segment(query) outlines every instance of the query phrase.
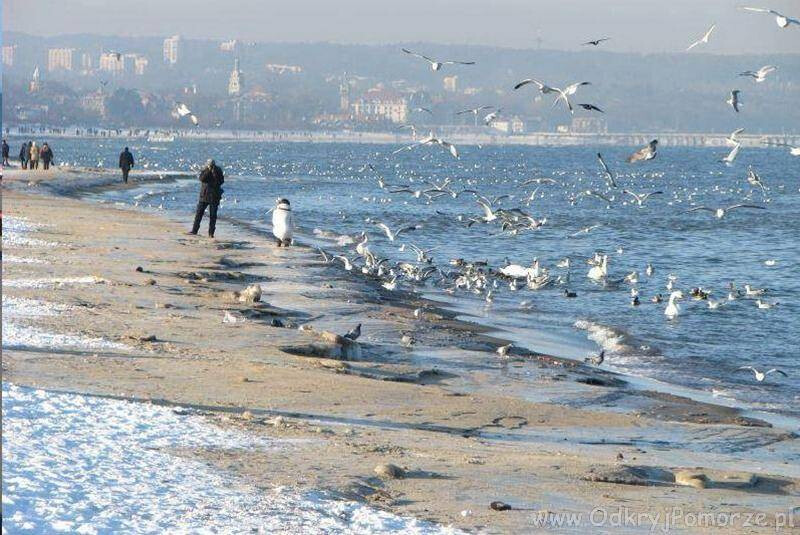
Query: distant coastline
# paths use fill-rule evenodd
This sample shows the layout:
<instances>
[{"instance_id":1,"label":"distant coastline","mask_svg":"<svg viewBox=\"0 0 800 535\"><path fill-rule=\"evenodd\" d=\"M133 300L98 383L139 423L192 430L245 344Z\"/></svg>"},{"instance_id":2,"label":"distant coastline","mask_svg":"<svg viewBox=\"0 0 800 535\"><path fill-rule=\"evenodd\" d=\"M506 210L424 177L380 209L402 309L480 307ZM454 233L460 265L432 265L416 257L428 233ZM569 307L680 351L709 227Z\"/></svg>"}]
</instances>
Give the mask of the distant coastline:
<instances>
[{"instance_id":1,"label":"distant coastline","mask_svg":"<svg viewBox=\"0 0 800 535\"><path fill-rule=\"evenodd\" d=\"M145 140L155 133L168 133L178 139L218 141L345 143L388 144L410 144L424 136L420 131L415 138L404 132L374 132L343 130L310 131L304 130L222 130L143 128L120 128L69 126L65 127L8 125L4 129L4 136L32 136L58 138L139 138ZM440 126L434 130L454 144L467 145L595 146L634 146L644 144L653 139L658 139L663 146L684 146L717 147L726 146L727 133L634 132L626 133L574 133L534 132L515 134L469 132ZM772 133L754 135L740 134L737 139L746 147L765 147L772 143L786 143L800 146L800 133L793 134Z\"/></svg>"}]
</instances>

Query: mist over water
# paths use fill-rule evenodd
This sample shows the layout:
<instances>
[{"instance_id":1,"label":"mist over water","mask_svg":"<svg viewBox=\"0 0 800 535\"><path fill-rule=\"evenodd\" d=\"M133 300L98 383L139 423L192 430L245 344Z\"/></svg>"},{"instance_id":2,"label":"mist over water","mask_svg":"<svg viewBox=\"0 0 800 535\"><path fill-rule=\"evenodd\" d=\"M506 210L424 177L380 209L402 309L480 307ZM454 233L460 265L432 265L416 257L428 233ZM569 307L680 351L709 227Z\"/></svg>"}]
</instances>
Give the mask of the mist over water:
<instances>
[{"instance_id":1,"label":"mist over water","mask_svg":"<svg viewBox=\"0 0 800 535\"><path fill-rule=\"evenodd\" d=\"M496 269L510 262L528 266L536 257L554 278L567 273L555 263L568 256L572 262L569 288L578 294L573 300L562 297L564 286L552 285L544 289L511 291L503 281L494 291L496 300L488 307L482 295L457 290L459 309L471 311L483 321L520 332L531 348L583 359L590 340L606 349L608 368L701 390L757 408L797 415L800 398L800 314L798 309L800 254L800 160L782 149L744 149L732 167L717 162L729 149L663 147L655 160L635 166L623 162L632 149L616 147L461 147L459 161L437 148L423 147L391 156L394 146L343 144L280 144L185 141L159 145L128 139L140 169L192 171L211 156L226 170L225 196L219 215L268 226L267 211L278 197L290 198L303 241L315 240L336 251L336 242L313 236L316 229L355 236L366 229L372 251L379 256L413 263L415 254L399 245L409 242L432 251L435 265L448 272L450 259L486 260ZM466 218L483 215L473 195L445 196L431 202L405 193L391 194L377 186L378 173L389 184L409 184L414 191L449 178L453 189L475 188L487 196L511 194L501 205L506 208L520 207L538 219L547 218L545 226L510 237L496 224L466 226ZM197 198L196 180L144 185L103 194L104 199L186 213L187 226ZM52 143L59 163L114 167L124 140L57 140ZM711 311L706 301L690 299L689 291L696 286L711 291L712 300L725 299L729 282L768 289L766 300L781 303L768 311L757 308L754 299L737 299ZM599 250L609 255L609 280L618 280L637 269L641 306L631 307L628 282L603 287L588 280L586 259ZM607 191L595 158L599 149L615 173L620 187L607 193L615 198L610 206L599 198L575 195L586 190ZM726 206L743 202L766 205L768 210L734 210L721 220L706 212L683 213L694 205ZM670 322L665 316L667 275L676 276L675 287L684 291L680 317ZM424 227L390 243L374 222L381 221L393 228L416 222ZM736 370L741 365L783 369L790 378L772 375L763 383L756 383L751 372ZM537 184L519 187L524 180L551 177L562 185L541 185L529 207L523 205ZM746 184L747 165L757 169L768 189L766 195ZM621 191L626 188L637 192L664 191L640 207ZM586 235L567 237L581 228L601 224ZM449 285L428 284L424 289L435 293ZM649 299L660 292L665 302L653 305ZM648 261L656 270L651 278L644 273ZM356 256L352 245L345 247L350 257ZM360 169L371 162L376 171ZM535 346L547 338L547 347Z\"/></svg>"}]
</instances>

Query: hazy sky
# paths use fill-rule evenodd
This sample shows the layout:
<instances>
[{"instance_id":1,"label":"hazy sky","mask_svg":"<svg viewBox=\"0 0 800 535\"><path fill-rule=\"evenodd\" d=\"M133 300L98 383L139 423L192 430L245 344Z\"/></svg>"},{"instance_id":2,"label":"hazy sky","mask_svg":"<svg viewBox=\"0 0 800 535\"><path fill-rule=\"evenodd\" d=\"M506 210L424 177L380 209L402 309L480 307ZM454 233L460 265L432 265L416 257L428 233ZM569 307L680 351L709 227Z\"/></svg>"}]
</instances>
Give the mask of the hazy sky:
<instances>
[{"instance_id":1,"label":"hazy sky","mask_svg":"<svg viewBox=\"0 0 800 535\"><path fill-rule=\"evenodd\" d=\"M775 9L795 18L800 17L800 0L496 0L93 0L3 0L3 28L36 34L91 33L133 35L168 35L178 33L191 38L237 38L256 41L331 41L345 43L389 43L416 41L464 44L484 44L524 48L535 48L539 36L543 48L576 49L578 43L588 39L609 36L614 38L604 46L609 50L651 52L680 51L702 35L713 22L718 25L711 42L703 51L713 53L780 52L800 53L800 25L781 30L770 15L741 12L735 7L743 4Z\"/></svg>"}]
</instances>

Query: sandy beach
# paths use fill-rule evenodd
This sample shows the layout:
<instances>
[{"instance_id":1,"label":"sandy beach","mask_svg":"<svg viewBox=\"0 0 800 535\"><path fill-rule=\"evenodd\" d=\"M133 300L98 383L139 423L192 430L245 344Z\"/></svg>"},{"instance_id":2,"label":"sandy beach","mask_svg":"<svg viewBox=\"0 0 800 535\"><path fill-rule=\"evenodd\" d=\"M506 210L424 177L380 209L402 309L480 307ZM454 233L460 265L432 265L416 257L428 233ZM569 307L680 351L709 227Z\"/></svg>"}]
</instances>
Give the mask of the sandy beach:
<instances>
[{"instance_id":1,"label":"sandy beach","mask_svg":"<svg viewBox=\"0 0 800 535\"><path fill-rule=\"evenodd\" d=\"M79 193L120 186L112 171L75 169L32 174L7 168L3 182L3 381L14 385L194 409L215 426L237 429L250 435L293 440L290 446L267 450L171 447L170 455L193 459L265 490L283 486L299 490L320 490L400 515L472 531L495 533L599 530L612 532L675 528L691 532L770 533L800 529L800 444L794 431L731 408L636 387L625 377L593 367L516 348L507 359L493 353L505 340L414 294L387 291L376 282L324 262L316 250L300 245L279 250L264 232L222 219L215 239L187 235L189 219L84 200ZM6 326L6 307L36 301L64 308L67 312L18 320ZM536 400L515 396L515 379L507 371L525 372L526 380L540 387ZM338 336L362 322L363 334L356 344ZM132 172L133 183L181 178ZM260 300L249 303L241 292L254 283L262 288ZM61 341L67 336L94 341L76 350ZM394 474L376 474L376 467L389 463L399 468ZM512 507L500 512L489 507L498 500ZM415 339L410 348L400 342L407 332ZM563 515L573 515L581 522L568 526ZM30 339L30 328L51 336ZM723 520L697 519L704 512Z\"/></svg>"}]
</instances>

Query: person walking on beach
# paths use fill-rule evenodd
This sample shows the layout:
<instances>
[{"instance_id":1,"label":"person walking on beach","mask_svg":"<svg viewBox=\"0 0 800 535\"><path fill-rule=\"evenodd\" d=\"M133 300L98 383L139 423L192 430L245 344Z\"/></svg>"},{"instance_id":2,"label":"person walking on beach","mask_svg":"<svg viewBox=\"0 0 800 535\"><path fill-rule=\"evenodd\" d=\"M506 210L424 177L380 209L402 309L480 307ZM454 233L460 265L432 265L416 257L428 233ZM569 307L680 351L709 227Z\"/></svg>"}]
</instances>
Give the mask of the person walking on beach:
<instances>
[{"instance_id":1,"label":"person walking on beach","mask_svg":"<svg viewBox=\"0 0 800 535\"><path fill-rule=\"evenodd\" d=\"M30 147L28 142L23 142L20 149L19 156L20 164L22 169L28 169L28 162L30 155Z\"/></svg>"},{"instance_id":2,"label":"person walking on beach","mask_svg":"<svg viewBox=\"0 0 800 535\"><path fill-rule=\"evenodd\" d=\"M30 147L30 154L29 169L38 169L38 164L40 157L40 150L39 146L37 146L35 142L31 142Z\"/></svg>"},{"instance_id":3,"label":"person walking on beach","mask_svg":"<svg viewBox=\"0 0 800 535\"><path fill-rule=\"evenodd\" d=\"M9 164L9 158L10 148L6 140L4 138L2 141L2 165L4 166L8 166Z\"/></svg>"},{"instance_id":4,"label":"person walking on beach","mask_svg":"<svg viewBox=\"0 0 800 535\"><path fill-rule=\"evenodd\" d=\"M198 233L203 216L207 207L209 210L209 219L208 236L214 238L218 207L224 190L221 187L224 182L224 178L222 170L213 159L209 159L206 166L201 172L199 176L201 187L192 229L190 233L195 235Z\"/></svg>"},{"instance_id":5,"label":"person walking on beach","mask_svg":"<svg viewBox=\"0 0 800 535\"><path fill-rule=\"evenodd\" d=\"M122 174L124 183L128 183L128 177L130 169L134 166L134 159L128 147L125 147L122 153L120 153L119 160L119 167L122 171Z\"/></svg>"},{"instance_id":6,"label":"person walking on beach","mask_svg":"<svg viewBox=\"0 0 800 535\"><path fill-rule=\"evenodd\" d=\"M53 159L53 152L48 143L46 141L42 146L40 152L40 157L42 161L43 167L44 170L48 170Z\"/></svg>"}]
</instances>

